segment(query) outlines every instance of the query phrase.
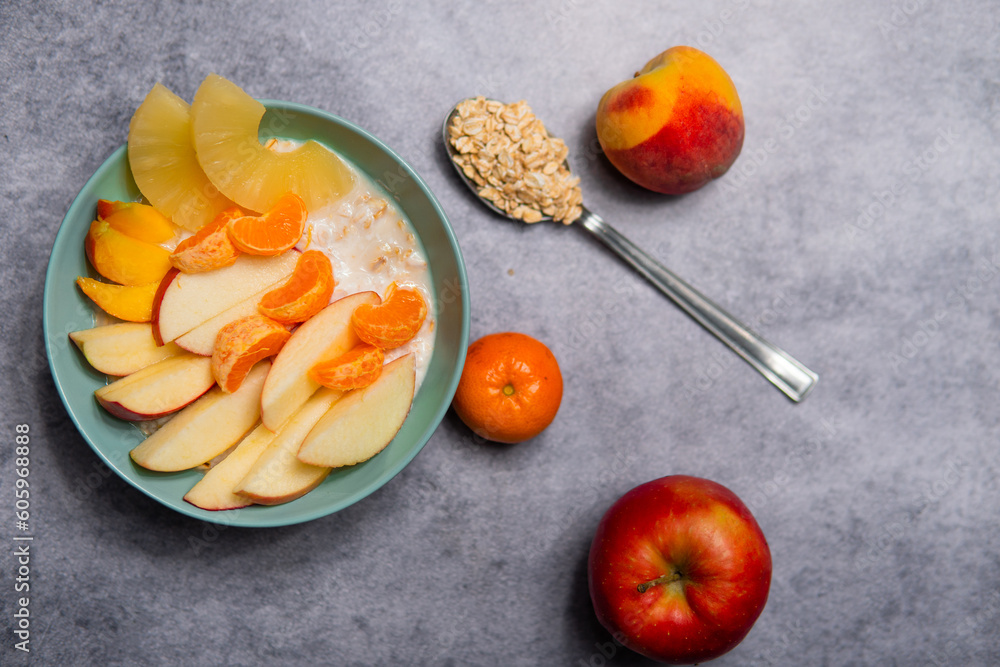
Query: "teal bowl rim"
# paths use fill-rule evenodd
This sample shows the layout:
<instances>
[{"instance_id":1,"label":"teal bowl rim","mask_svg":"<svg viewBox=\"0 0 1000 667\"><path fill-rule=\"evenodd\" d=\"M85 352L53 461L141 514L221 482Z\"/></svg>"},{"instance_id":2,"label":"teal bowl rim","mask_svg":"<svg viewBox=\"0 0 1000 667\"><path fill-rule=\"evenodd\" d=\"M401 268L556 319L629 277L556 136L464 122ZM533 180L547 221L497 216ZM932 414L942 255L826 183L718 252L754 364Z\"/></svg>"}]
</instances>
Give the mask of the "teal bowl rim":
<instances>
[{"instance_id":1,"label":"teal bowl rim","mask_svg":"<svg viewBox=\"0 0 1000 667\"><path fill-rule=\"evenodd\" d=\"M375 136L353 123L331 113L307 105L279 100L260 99L268 110L285 110L322 119L357 135L386 155L400 167L427 199L442 224L448 248L454 256L459 282L457 300L461 308L461 322L459 336L459 353L440 404L432 414L425 429L395 463L357 492L316 508L291 516L285 511L278 517L269 513L270 507L258 506L226 511L210 511L195 507L182 499L174 500L158 496L128 474L98 446L69 401L61 374L55 365L54 340L63 333L53 331L54 323L50 307L52 303L57 261L66 252L76 252L62 248L70 243L67 223L92 215L89 211L84 215L83 210L92 208L92 203L82 197L110 172L127 162L127 146L123 145L114 151L91 176L80 190L60 224L54 240L46 272L43 300L43 329L47 361L59 397L77 430L100 459L123 480L150 498L184 515L216 524L243 527L276 527L307 522L335 513L356 503L382 487L403 470L424 447L444 418L456 390L464 364L464 351L468 344L470 325L470 304L466 266L453 229L446 213L425 182L405 160ZM441 287L437 283L431 263L432 280L440 298ZM377 178L352 160L355 165L381 186ZM275 508L292 507L298 500ZM439 354L436 342L434 355ZM314 491L300 499L309 498Z\"/></svg>"}]
</instances>

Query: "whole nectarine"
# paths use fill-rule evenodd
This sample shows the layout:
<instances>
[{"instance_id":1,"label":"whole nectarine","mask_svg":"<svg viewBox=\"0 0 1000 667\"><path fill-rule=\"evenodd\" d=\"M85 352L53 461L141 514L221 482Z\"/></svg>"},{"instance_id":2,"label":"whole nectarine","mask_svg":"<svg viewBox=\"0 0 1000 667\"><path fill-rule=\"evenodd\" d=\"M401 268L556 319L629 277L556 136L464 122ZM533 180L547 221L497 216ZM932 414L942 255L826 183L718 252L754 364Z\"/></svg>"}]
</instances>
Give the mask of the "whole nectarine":
<instances>
[{"instance_id":1,"label":"whole nectarine","mask_svg":"<svg viewBox=\"0 0 1000 667\"><path fill-rule=\"evenodd\" d=\"M740 153L744 137L744 123L741 104L732 80L716 61L700 50L685 46L676 46L651 59L632 79L615 86L605 93L598 106L596 121L598 139L609 161L629 179L648 189L667 194L681 194L695 190L725 173Z\"/></svg>"}]
</instances>

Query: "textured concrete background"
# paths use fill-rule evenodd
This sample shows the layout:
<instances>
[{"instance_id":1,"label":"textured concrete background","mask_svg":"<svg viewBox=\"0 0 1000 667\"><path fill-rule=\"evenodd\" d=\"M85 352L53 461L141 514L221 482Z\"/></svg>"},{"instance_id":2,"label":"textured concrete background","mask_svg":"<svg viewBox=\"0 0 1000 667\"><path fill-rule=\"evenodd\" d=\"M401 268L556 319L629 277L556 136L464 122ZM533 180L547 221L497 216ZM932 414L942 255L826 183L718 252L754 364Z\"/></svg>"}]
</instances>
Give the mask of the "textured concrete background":
<instances>
[{"instance_id":1,"label":"textured concrete background","mask_svg":"<svg viewBox=\"0 0 1000 667\"><path fill-rule=\"evenodd\" d=\"M592 615L584 564L592 532L606 507L634 485L669 473L689 473L720 481L748 501L769 540L776 566L769 604L747 639L717 665L996 664L1000 661L1000 498L998 455L1000 92L1000 7L990 0L803 3L787 0L672 2L451 2L133 3L13 2L0 2L0 314L3 407L0 451L0 661L4 664L285 664L626 665L646 662L612 643ZM156 80L189 100L203 77L214 70L257 96L291 100L326 109L370 129L411 163L445 205L469 264L473 338L499 330L521 330L547 341L561 362L567 386L561 413L543 436L517 447L479 446L450 414L412 465L374 495L335 515L303 525L267 530L220 529L166 510L108 473L75 430L60 403L46 364L40 323L44 269L60 221L89 175L125 140L129 117ZM441 120L455 100L477 94L528 100L553 131L567 139L588 205L663 262L821 374L815 393L796 406L578 229L508 224L487 214L455 180L438 139ZM600 95L670 45L703 47L729 71L740 92L748 125L743 153L726 179L680 199L653 196L615 175L597 147L592 118ZM33 528L31 656L14 651L13 442L16 423L32 425Z\"/></svg>"}]
</instances>

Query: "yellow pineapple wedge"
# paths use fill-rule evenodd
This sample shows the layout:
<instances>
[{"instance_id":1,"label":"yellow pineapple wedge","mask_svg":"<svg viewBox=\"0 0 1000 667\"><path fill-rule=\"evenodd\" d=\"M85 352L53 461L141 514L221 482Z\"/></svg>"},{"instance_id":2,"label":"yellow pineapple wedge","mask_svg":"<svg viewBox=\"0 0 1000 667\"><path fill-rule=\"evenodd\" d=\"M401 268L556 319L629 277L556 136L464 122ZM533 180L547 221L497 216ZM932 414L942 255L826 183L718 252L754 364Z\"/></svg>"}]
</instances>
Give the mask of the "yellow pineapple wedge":
<instances>
[{"instance_id":1,"label":"yellow pineapple wedge","mask_svg":"<svg viewBox=\"0 0 1000 667\"><path fill-rule=\"evenodd\" d=\"M324 146L311 140L285 152L272 151L261 144L258 137L259 126L266 110L264 105L252 98L235 84L216 74L210 74L201 84L194 97L191 110L193 139L199 162L208 177L217 188L240 206L257 211L268 211L283 194L293 192L302 198L308 211L315 211L347 194L353 186L354 178L351 171L340 158Z\"/></svg>"},{"instance_id":2,"label":"yellow pineapple wedge","mask_svg":"<svg viewBox=\"0 0 1000 667\"><path fill-rule=\"evenodd\" d=\"M128 157L134 179L144 197L157 209L178 225L193 232L213 219L220 212L234 204L213 186L199 165L191 138L190 107L186 102L161 84L157 82L131 118L128 140Z\"/></svg>"}]
</instances>

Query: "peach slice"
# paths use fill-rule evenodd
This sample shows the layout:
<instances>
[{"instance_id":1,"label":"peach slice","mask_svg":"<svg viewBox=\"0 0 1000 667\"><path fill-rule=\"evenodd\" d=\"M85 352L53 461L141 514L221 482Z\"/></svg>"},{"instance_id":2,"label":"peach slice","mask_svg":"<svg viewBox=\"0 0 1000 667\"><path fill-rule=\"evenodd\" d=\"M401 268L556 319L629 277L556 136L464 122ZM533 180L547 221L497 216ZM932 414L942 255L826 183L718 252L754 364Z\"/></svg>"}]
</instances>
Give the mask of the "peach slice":
<instances>
[{"instance_id":1,"label":"peach slice","mask_svg":"<svg viewBox=\"0 0 1000 667\"><path fill-rule=\"evenodd\" d=\"M309 376L312 380L325 387L341 390L349 390L367 387L377 380L382 371L385 354L381 348L365 343L361 343L344 354L330 360L319 362L310 369Z\"/></svg>"},{"instance_id":2,"label":"peach slice","mask_svg":"<svg viewBox=\"0 0 1000 667\"><path fill-rule=\"evenodd\" d=\"M219 332L211 359L211 369L216 381L224 392L230 393L237 390L250 370L258 361L276 355L291 336L282 324L261 315L252 315L234 321L223 327Z\"/></svg>"},{"instance_id":3,"label":"peach slice","mask_svg":"<svg viewBox=\"0 0 1000 667\"><path fill-rule=\"evenodd\" d=\"M216 387L184 409L129 453L135 463L147 469L166 472L190 469L211 460L241 440L259 421L259 398L262 385L269 368L269 362L262 362L251 371L240 390L227 394Z\"/></svg>"},{"instance_id":4,"label":"peach slice","mask_svg":"<svg viewBox=\"0 0 1000 667\"><path fill-rule=\"evenodd\" d=\"M102 206L98 205L98 219L107 221L112 228L126 235L138 240L156 244L167 242L174 237L175 231L170 221L152 206L135 202L111 202L110 212L107 207L103 207L106 215L102 215Z\"/></svg>"},{"instance_id":5,"label":"peach slice","mask_svg":"<svg viewBox=\"0 0 1000 667\"><path fill-rule=\"evenodd\" d=\"M135 204L135 202L99 199L96 207L97 215L97 219L100 220L107 218L115 212L123 209Z\"/></svg>"},{"instance_id":6,"label":"peach slice","mask_svg":"<svg viewBox=\"0 0 1000 667\"><path fill-rule=\"evenodd\" d=\"M119 285L106 283L84 277L78 277L76 283L85 294L97 305L108 314L122 320L139 323L150 322L153 302L159 283L155 282L144 285Z\"/></svg>"},{"instance_id":7,"label":"peach slice","mask_svg":"<svg viewBox=\"0 0 1000 667\"><path fill-rule=\"evenodd\" d=\"M166 358L94 391L98 402L111 414L124 420L135 421L155 419L177 411L200 397L215 384L208 358L187 354Z\"/></svg>"},{"instance_id":8,"label":"peach slice","mask_svg":"<svg viewBox=\"0 0 1000 667\"><path fill-rule=\"evenodd\" d=\"M69 337L79 348L90 365L100 373L116 376L126 376L164 359L182 354L184 350L173 344L158 346L153 338L150 324L129 322L102 326L70 333Z\"/></svg>"},{"instance_id":9,"label":"peach slice","mask_svg":"<svg viewBox=\"0 0 1000 667\"><path fill-rule=\"evenodd\" d=\"M88 259L98 273L111 281L124 285L144 285L160 281L170 268L169 252L161 247L126 235L111 226L109 220L93 220L85 241L85 248Z\"/></svg>"},{"instance_id":10,"label":"peach slice","mask_svg":"<svg viewBox=\"0 0 1000 667\"><path fill-rule=\"evenodd\" d=\"M170 258L171 264L180 271L190 274L213 270L235 264L240 252L228 237L227 226L229 222L244 215L243 211L237 207L231 207L221 212L210 222L193 235L178 244Z\"/></svg>"}]
</instances>

